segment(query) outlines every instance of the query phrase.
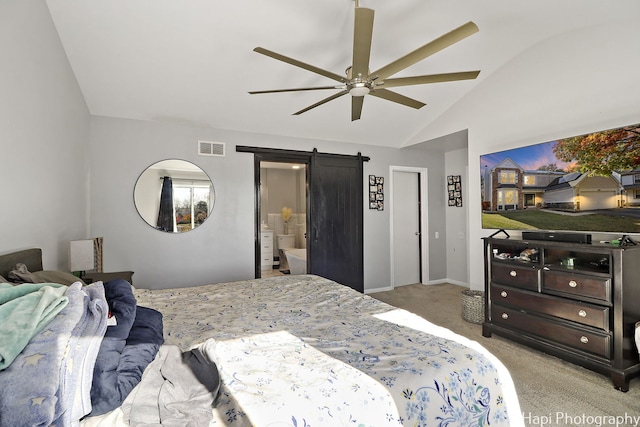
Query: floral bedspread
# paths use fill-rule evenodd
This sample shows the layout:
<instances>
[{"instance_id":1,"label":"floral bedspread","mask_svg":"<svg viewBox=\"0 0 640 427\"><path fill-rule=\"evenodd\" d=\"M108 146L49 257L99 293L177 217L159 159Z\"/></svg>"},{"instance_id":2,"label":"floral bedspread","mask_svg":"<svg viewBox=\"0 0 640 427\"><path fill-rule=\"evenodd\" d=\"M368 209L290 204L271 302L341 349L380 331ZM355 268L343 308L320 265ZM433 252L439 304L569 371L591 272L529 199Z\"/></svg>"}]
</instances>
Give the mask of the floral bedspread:
<instances>
[{"instance_id":1,"label":"floral bedspread","mask_svg":"<svg viewBox=\"0 0 640 427\"><path fill-rule=\"evenodd\" d=\"M136 290L137 304L154 308L164 313L165 343L177 345L185 350L211 339L215 340L216 361L223 383L221 394L214 410L213 426L283 426L306 427L345 426L363 427L386 426L524 426L512 381L505 367L480 345L412 314L318 276L299 275L163 290Z\"/></svg>"}]
</instances>

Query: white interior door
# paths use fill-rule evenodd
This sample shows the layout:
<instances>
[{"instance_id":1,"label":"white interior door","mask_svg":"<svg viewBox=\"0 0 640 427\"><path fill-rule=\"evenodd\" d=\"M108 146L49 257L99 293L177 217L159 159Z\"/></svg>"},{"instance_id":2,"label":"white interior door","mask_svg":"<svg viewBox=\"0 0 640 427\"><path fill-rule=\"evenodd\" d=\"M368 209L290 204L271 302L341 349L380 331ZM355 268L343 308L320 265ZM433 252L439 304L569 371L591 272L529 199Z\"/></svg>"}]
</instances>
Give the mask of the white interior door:
<instances>
[{"instance_id":1,"label":"white interior door","mask_svg":"<svg viewBox=\"0 0 640 427\"><path fill-rule=\"evenodd\" d=\"M421 283L421 233L425 230L421 230L420 197L420 172L393 170L392 175L392 263L393 286L398 286L416 283Z\"/></svg>"}]
</instances>

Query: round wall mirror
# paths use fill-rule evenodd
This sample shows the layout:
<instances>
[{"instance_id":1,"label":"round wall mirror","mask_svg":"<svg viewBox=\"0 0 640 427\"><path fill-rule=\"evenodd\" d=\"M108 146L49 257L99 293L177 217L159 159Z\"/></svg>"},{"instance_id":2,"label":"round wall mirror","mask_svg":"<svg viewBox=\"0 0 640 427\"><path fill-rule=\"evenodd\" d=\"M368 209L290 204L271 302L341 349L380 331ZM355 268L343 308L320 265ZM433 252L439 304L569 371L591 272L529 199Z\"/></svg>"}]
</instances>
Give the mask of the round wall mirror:
<instances>
[{"instance_id":1,"label":"round wall mirror","mask_svg":"<svg viewBox=\"0 0 640 427\"><path fill-rule=\"evenodd\" d=\"M141 174L136 182L134 190L134 201L137 211L145 222L157 230L170 233L180 233L192 230L198 227L210 216L214 203L214 190L212 182L208 175L196 165L188 161L176 159L170 159L157 162L150 166Z\"/></svg>"}]
</instances>

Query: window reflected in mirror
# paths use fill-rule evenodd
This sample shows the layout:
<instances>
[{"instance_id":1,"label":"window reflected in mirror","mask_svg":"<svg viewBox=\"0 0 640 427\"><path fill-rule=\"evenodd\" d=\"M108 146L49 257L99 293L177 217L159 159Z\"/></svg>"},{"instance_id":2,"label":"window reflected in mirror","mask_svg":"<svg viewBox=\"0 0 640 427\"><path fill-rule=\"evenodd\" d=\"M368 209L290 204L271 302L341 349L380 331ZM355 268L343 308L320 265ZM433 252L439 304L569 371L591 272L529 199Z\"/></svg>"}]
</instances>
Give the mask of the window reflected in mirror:
<instances>
[{"instance_id":1,"label":"window reflected in mirror","mask_svg":"<svg viewBox=\"0 0 640 427\"><path fill-rule=\"evenodd\" d=\"M187 161L175 159L170 159L158 162L150 166L141 174L136 183L134 191L134 202L139 214L147 224L160 231L171 233L180 233L192 230L203 224L210 215L214 202L214 191L212 182L206 173L196 165Z\"/></svg>"}]
</instances>

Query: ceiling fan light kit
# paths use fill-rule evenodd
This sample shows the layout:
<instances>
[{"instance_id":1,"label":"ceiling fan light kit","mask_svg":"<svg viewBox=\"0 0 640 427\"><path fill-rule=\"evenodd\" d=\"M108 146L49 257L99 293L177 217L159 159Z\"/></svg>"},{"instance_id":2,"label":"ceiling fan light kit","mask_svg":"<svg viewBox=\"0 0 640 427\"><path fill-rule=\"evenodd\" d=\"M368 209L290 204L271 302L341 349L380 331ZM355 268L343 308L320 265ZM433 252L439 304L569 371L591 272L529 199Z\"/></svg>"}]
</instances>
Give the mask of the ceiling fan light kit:
<instances>
[{"instance_id":1,"label":"ceiling fan light kit","mask_svg":"<svg viewBox=\"0 0 640 427\"><path fill-rule=\"evenodd\" d=\"M447 33L400 58L373 72L369 72L369 63L373 30L374 10L359 7L356 0L354 27L353 50L352 64L347 68L344 76L317 67L260 47L254 48L256 52L326 77L340 83L340 85L256 91L248 92L252 94L258 94L303 91L322 90L338 90L340 91L293 114L298 115L317 107L346 94L350 94L352 102L352 121L360 119L365 96L370 95L416 109L422 108L426 104L388 89L394 87L475 79L481 71L472 71L394 78L390 77L420 61L456 43L477 32L478 28L473 22L469 22Z\"/></svg>"},{"instance_id":2,"label":"ceiling fan light kit","mask_svg":"<svg viewBox=\"0 0 640 427\"><path fill-rule=\"evenodd\" d=\"M368 82L358 82L350 85L350 87L349 92L351 96L358 97L362 97L366 95L371 91L370 86L366 83Z\"/></svg>"}]
</instances>

